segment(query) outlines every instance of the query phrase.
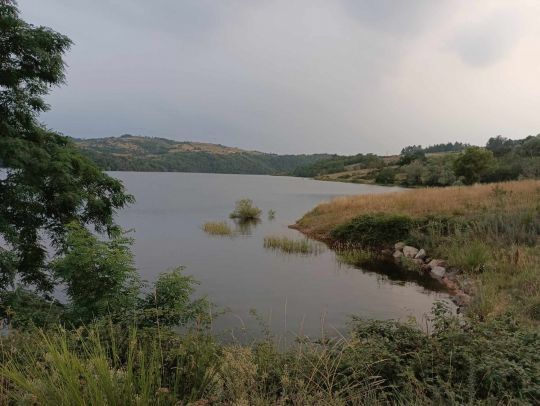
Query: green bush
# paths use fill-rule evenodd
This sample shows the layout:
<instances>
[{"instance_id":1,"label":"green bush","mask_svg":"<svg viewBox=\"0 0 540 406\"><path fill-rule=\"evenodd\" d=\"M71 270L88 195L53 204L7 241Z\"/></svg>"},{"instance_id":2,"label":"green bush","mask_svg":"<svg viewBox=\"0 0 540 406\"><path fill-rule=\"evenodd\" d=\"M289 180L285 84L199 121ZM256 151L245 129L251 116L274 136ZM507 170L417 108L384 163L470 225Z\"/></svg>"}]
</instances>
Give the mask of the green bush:
<instances>
[{"instance_id":1,"label":"green bush","mask_svg":"<svg viewBox=\"0 0 540 406\"><path fill-rule=\"evenodd\" d=\"M252 199L240 199L235 204L235 210L230 214L230 218L237 219L243 221L255 220L259 219L262 212L261 209L253 205Z\"/></svg>"},{"instance_id":2,"label":"green bush","mask_svg":"<svg viewBox=\"0 0 540 406\"><path fill-rule=\"evenodd\" d=\"M378 213L376 214L363 215L353 219L347 223L337 226L331 233L331 237L336 240L353 242L361 246L370 247L375 247L393 244L398 241L407 239L410 232L416 224L416 221L407 216L395 214Z\"/></svg>"},{"instance_id":3,"label":"green bush","mask_svg":"<svg viewBox=\"0 0 540 406\"><path fill-rule=\"evenodd\" d=\"M388 401L393 404L398 399L405 404L412 402L420 404L499 404L504 400L503 404L535 404L540 397L540 336L537 329L520 327L512 319L506 318L484 322L460 323L458 319L449 317L442 312L432 321L435 329L433 335L426 335L415 326L394 322L356 320L352 334L362 344L350 351L356 351L354 358L369 368L374 375L384 377Z\"/></svg>"},{"instance_id":4,"label":"green bush","mask_svg":"<svg viewBox=\"0 0 540 406\"><path fill-rule=\"evenodd\" d=\"M386 167L386 168L381 169L377 174L375 178L375 182L379 184L393 184L395 180L396 171L394 169Z\"/></svg>"}]
</instances>

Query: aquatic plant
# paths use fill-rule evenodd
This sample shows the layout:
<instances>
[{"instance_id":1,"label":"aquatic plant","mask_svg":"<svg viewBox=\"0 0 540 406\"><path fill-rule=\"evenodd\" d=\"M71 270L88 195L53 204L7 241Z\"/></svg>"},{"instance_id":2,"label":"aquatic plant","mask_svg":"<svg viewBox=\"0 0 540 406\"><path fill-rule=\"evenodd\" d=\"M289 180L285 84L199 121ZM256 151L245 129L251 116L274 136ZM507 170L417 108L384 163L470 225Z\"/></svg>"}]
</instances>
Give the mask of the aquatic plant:
<instances>
[{"instance_id":1,"label":"aquatic plant","mask_svg":"<svg viewBox=\"0 0 540 406\"><path fill-rule=\"evenodd\" d=\"M259 219L262 212L261 209L253 205L253 200L245 198L238 200L235 204L235 210L230 214L230 218L237 219L242 221L253 220Z\"/></svg>"},{"instance_id":2,"label":"aquatic plant","mask_svg":"<svg viewBox=\"0 0 540 406\"><path fill-rule=\"evenodd\" d=\"M209 234L214 235L218 235L223 236L230 235L233 233L232 229L226 221L212 221L208 222L205 222L202 227L203 231Z\"/></svg>"},{"instance_id":3,"label":"aquatic plant","mask_svg":"<svg viewBox=\"0 0 540 406\"><path fill-rule=\"evenodd\" d=\"M287 253L312 254L319 254L322 250L322 245L319 243L310 240L306 238L299 239L295 239L289 238L285 236L268 236L264 238L264 247L268 249L278 250Z\"/></svg>"},{"instance_id":4,"label":"aquatic plant","mask_svg":"<svg viewBox=\"0 0 540 406\"><path fill-rule=\"evenodd\" d=\"M275 219L276 211L272 209L271 208L268 212L268 220L272 220Z\"/></svg>"}]
</instances>

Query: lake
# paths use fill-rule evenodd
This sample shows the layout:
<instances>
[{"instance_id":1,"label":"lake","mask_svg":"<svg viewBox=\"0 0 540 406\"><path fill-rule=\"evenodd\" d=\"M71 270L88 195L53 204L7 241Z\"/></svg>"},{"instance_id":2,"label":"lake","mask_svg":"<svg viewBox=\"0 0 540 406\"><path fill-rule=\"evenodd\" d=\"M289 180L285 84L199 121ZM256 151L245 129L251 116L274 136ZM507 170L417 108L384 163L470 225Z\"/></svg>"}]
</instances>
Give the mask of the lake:
<instances>
[{"instance_id":1,"label":"lake","mask_svg":"<svg viewBox=\"0 0 540 406\"><path fill-rule=\"evenodd\" d=\"M428 314L435 300L447 300L448 296L434 279L414 277L406 281L401 273L388 274L374 269L358 269L339 263L333 251L327 249L317 255L309 256L280 254L262 247L266 235L284 235L301 238L302 234L287 227L319 203L338 196L373 193L385 193L400 189L387 187L320 181L301 178L268 176L184 173L155 173L111 172L113 176L123 181L129 192L136 196L137 202L119 213L118 220L123 227L134 230L136 263L143 280L154 281L158 274L176 266L186 266L185 273L194 276L200 283L197 289L197 296L206 295L219 308L229 311L215 321L212 329L236 337L258 336L262 322L278 335L303 335L320 336L322 331L332 335L345 331L350 315L376 319L406 319L412 315L420 320ZM206 234L200 228L205 221L227 220L236 200L244 197L252 199L263 211L262 221L252 227L238 229L234 237L219 237ZM276 211L275 219L267 220L266 212L271 209ZM257 318L252 315L252 309L256 310Z\"/></svg>"}]
</instances>

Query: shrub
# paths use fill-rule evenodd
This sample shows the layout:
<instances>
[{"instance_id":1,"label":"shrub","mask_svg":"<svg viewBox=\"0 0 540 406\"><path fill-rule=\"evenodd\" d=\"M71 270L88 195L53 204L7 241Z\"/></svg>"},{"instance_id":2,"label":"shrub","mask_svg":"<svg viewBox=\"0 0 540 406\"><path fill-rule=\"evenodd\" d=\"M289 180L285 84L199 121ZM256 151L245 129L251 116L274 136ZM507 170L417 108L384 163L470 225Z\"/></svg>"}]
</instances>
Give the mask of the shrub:
<instances>
[{"instance_id":1,"label":"shrub","mask_svg":"<svg viewBox=\"0 0 540 406\"><path fill-rule=\"evenodd\" d=\"M138 323L145 326L183 326L191 322L206 323L209 319L209 309L210 303L204 298L192 301L191 296L195 290L194 286L197 282L190 276L182 275L183 267L178 267L169 272L160 275L154 285L153 291L146 296L140 303L138 311Z\"/></svg>"},{"instance_id":2,"label":"shrub","mask_svg":"<svg viewBox=\"0 0 540 406\"><path fill-rule=\"evenodd\" d=\"M335 227L331 232L331 237L339 241L350 241L366 247L376 247L394 243L399 240L405 240L416 223L412 218L402 215L394 214L379 213L375 214L368 214L357 217L346 223Z\"/></svg>"},{"instance_id":3,"label":"shrub","mask_svg":"<svg viewBox=\"0 0 540 406\"><path fill-rule=\"evenodd\" d=\"M140 287L140 282L134 265L133 256L130 250L132 240L126 237L118 230L113 234L111 239L107 241L100 240L85 228L72 222L69 226L63 255L52 262L52 267L55 277L66 286L66 291L70 301L68 308L69 316L73 323L87 323L95 318L110 314L124 314L135 307Z\"/></svg>"},{"instance_id":4,"label":"shrub","mask_svg":"<svg viewBox=\"0 0 540 406\"><path fill-rule=\"evenodd\" d=\"M237 201L235 205L235 210L229 216L234 219L238 219L243 221L248 220L255 220L259 219L262 211L258 207L254 206L251 199L242 199Z\"/></svg>"},{"instance_id":5,"label":"shrub","mask_svg":"<svg viewBox=\"0 0 540 406\"><path fill-rule=\"evenodd\" d=\"M386 168L381 169L377 174L375 178L375 182L381 184L393 184L395 180L396 171L394 169L386 167Z\"/></svg>"},{"instance_id":6,"label":"shrub","mask_svg":"<svg viewBox=\"0 0 540 406\"><path fill-rule=\"evenodd\" d=\"M456 176L463 177L464 184L472 184L479 181L483 175L487 172L494 161L492 152L478 147L469 147L462 153L459 156L454 163L454 167Z\"/></svg>"}]
</instances>

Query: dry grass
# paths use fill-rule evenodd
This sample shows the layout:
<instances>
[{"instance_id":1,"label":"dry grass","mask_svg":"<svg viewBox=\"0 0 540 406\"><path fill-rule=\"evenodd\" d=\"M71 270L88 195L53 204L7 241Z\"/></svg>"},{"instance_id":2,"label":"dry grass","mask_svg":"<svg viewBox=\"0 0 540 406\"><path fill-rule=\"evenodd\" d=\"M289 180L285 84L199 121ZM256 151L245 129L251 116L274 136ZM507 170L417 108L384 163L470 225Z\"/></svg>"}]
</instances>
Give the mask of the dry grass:
<instances>
[{"instance_id":1,"label":"dry grass","mask_svg":"<svg viewBox=\"0 0 540 406\"><path fill-rule=\"evenodd\" d=\"M364 195L338 198L326 203L321 204L298 221L297 228L310 235L325 237L332 228L353 218L364 214L377 213L389 213L404 214L417 217L432 214L455 215L469 214L491 208L500 203L500 195L504 194L504 204L509 208L516 211L536 207L540 202L540 181L534 180L500 183L458 187L420 189L379 195ZM494 188L498 188L501 192L494 192Z\"/></svg>"},{"instance_id":2,"label":"dry grass","mask_svg":"<svg viewBox=\"0 0 540 406\"><path fill-rule=\"evenodd\" d=\"M204 223L202 227L203 231L209 234L214 235L218 235L223 236L232 235L233 232L231 228L227 222L223 221L215 222L217 221L211 221L213 222L208 222Z\"/></svg>"}]
</instances>

